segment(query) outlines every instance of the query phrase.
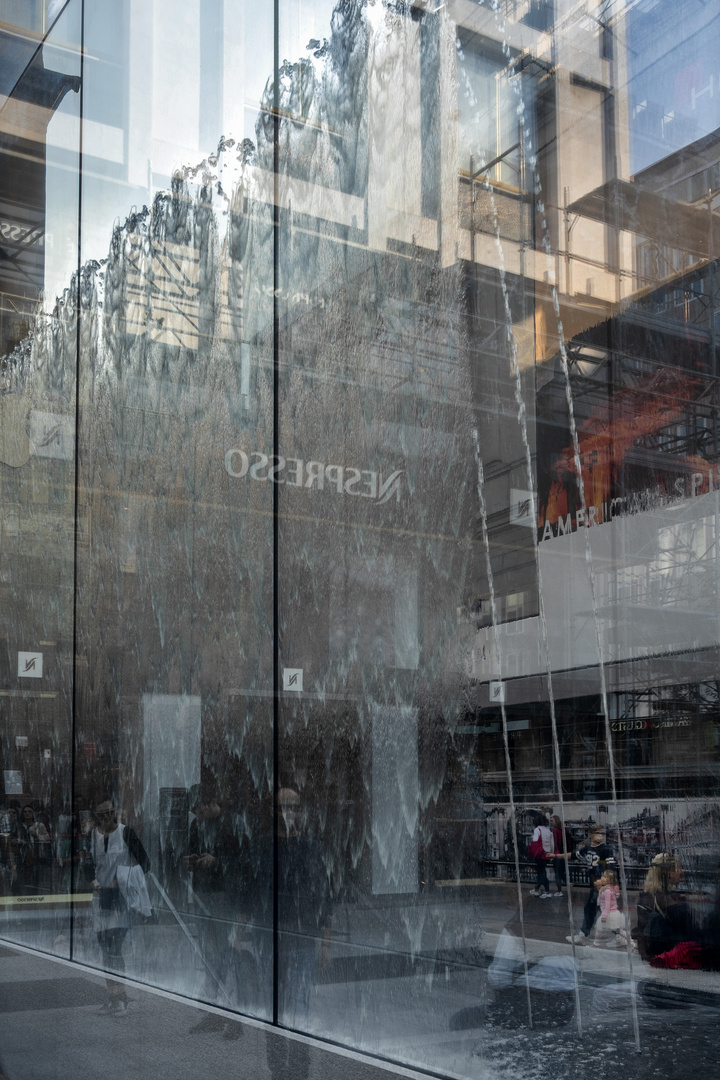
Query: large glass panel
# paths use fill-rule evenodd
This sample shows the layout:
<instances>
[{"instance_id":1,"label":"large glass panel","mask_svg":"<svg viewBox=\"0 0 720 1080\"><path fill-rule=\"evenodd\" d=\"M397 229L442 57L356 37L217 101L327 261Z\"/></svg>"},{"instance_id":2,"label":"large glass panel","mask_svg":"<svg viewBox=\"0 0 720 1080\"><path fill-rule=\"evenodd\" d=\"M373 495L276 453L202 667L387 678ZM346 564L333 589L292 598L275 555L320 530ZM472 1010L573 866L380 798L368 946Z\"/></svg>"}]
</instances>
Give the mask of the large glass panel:
<instances>
[{"instance_id":1,"label":"large glass panel","mask_svg":"<svg viewBox=\"0 0 720 1080\"><path fill-rule=\"evenodd\" d=\"M3 781L0 809L0 933L13 940L68 955L71 895L74 891L71 800L74 619L74 549L83 527L75 518L75 417L80 101L80 4L68 4L44 38L36 21L6 22L0 29L0 44L18 60L0 107L0 472L2 687L0 691L0 753Z\"/></svg>"},{"instance_id":2,"label":"large glass panel","mask_svg":"<svg viewBox=\"0 0 720 1080\"><path fill-rule=\"evenodd\" d=\"M447 768L448 736L460 718L459 684L445 667L453 649L458 603L472 569L474 468L467 411L471 393L461 298L465 289L453 241L443 250L437 210L449 201L458 215L457 133L435 123L439 108L454 114L458 94L446 68L455 53L454 29L446 16L376 6L339 6L312 43L299 34L279 80L278 262L275 294L279 424L275 457L278 510L279 655L283 681L279 705L278 808L279 1021L393 1057L428 1063L427 1041L447 1026L449 995L455 1008L466 972L455 906L438 902L426 846L434 833L435 802ZM280 8L280 33L298 17L293 4ZM435 979L437 955L447 955L448 983ZM465 909L474 925L481 923L474 896ZM308 104L300 117L292 110L302 91ZM495 77L482 72L481 89ZM467 818L477 812L469 796Z\"/></svg>"},{"instance_id":3,"label":"large glass panel","mask_svg":"<svg viewBox=\"0 0 720 1080\"><path fill-rule=\"evenodd\" d=\"M88 882L95 881L90 917L75 920L75 957L214 1003L267 1017L272 1015L272 750L273 624L272 497L269 488L254 484L248 501L239 498L229 471L238 468L238 447L259 444L272 424L272 360L254 345L255 323L271 322L272 238L262 222L255 240L243 212L251 144L245 139L261 116L260 96L272 65L272 12L236 2L88 5L85 24L86 65L83 128L83 332L80 354L79 513L91 521L90 542L78 553L78 671L75 790L77 812L87 823L84 862ZM129 849L144 867L154 919L137 918L115 887L115 864L129 861ZM256 276L245 280L241 258L248 243L255 243ZM122 985L108 981L110 1004L123 1003ZM129 846L134 832L143 846L143 859Z\"/></svg>"},{"instance_id":4,"label":"large glass panel","mask_svg":"<svg viewBox=\"0 0 720 1080\"><path fill-rule=\"evenodd\" d=\"M278 170L273 343L277 362L278 424L273 445L258 446L258 478L278 487L278 992L279 1022L439 1072L519 1064L508 1051L507 1028L551 1032L542 1049L515 1035L527 1073L570 1065L579 1033L627 1058L652 1041L657 1005L713 1005L714 937L716 746L712 680L703 675L716 640L714 256L712 94L704 129L650 154L632 94L674 55L677 93L699 103L711 69L685 70L704 19L699 15L679 48L675 20L646 21L647 11L525 4L409 9L396 5L338 6L321 31L304 5L281 4L275 122L257 142L260 165ZM703 971L688 982L672 969Z\"/></svg>"}]
</instances>

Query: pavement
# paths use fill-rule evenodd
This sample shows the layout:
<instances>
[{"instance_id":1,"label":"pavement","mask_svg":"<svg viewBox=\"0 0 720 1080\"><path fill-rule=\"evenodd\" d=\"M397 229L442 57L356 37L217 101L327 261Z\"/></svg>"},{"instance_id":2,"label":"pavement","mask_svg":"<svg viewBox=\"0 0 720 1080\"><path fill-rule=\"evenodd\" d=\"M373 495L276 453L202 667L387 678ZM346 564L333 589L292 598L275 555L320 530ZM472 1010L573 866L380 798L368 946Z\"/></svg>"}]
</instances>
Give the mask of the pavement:
<instances>
[{"instance_id":1,"label":"pavement","mask_svg":"<svg viewBox=\"0 0 720 1080\"><path fill-rule=\"evenodd\" d=\"M100 962L86 914L78 917L72 933L73 953L86 967L19 950L7 944L0 946L0 1071L10 1080L68 1080L87 1075L126 1080L129 1073L161 1080L202 1075L304 1080L353 1074L364 1077L420 1069L448 1076L501 1080L561 1080L598 1070L622 1070L623 1080L707 1078L719 1075L720 974L709 972L655 970L625 951L569 946L567 901L541 901L524 893L525 952L530 983L526 986L524 961L497 962L498 943L512 935L516 951L520 942L516 887L489 883L472 890L455 890L382 905L337 905L334 917L331 963L318 975L307 1015L297 1023L309 1033L404 1066L374 1064L306 1039L286 1036L270 1026L182 998L207 992L207 976L184 935L171 920L134 928L127 952L128 983L129 1009L123 1018L97 1015L105 997L104 978L91 970ZM0 931L36 948L69 953L70 941L67 913L23 913L22 920L2 920ZM218 1001L243 1010L243 989L230 973ZM579 926L584 892L575 897L574 924ZM254 1003L254 1012L267 1016L271 1001ZM146 988L148 982L161 984L175 995Z\"/></svg>"}]
</instances>

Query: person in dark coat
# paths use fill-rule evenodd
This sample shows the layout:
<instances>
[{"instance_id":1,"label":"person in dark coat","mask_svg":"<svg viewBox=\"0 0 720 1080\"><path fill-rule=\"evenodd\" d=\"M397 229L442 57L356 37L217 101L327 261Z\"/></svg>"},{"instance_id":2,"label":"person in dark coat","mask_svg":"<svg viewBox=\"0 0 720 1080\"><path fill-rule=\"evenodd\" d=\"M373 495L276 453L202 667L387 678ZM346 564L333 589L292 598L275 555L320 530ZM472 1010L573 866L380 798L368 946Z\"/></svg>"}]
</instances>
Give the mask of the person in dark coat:
<instances>
[{"instance_id":1,"label":"person in dark coat","mask_svg":"<svg viewBox=\"0 0 720 1080\"><path fill-rule=\"evenodd\" d=\"M279 844L278 863L278 905L280 993L282 1022L293 1027L305 1027L311 993L318 969L326 968L329 962L332 911L329 882L321 847L315 839L305 834L300 794L292 788L283 788L278 792L276 823Z\"/></svg>"},{"instance_id":2,"label":"person in dark coat","mask_svg":"<svg viewBox=\"0 0 720 1080\"><path fill-rule=\"evenodd\" d=\"M206 967L202 996L210 1002L228 1005L234 984L226 985L234 957L233 943L235 938L239 897L239 850L231 817L217 789L209 785L199 785L191 791L191 809L194 817L189 830L187 852L182 861L189 873L192 905L200 944Z\"/></svg>"},{"instance_id":3,"label":"person in dark coat","mask_svg":"<svg viewBox=\"0 0 720 1080\"><path fill-rule=\"evenodd\" d=\"M550 826L553 833L555 857L553 861L553 865L558 896L562 896L563 886L567 887L566 858L572 857L575 847L575 842L567 826L563 829L561 818L557 815L551 815L550 820Z\"/></svg>"},{"instance_id":4,"label":"person in dark coat","mask_svg":"<svg viewBox=\"0 0 720 1080\"><path fill-rule=\"evenodd\" d=\"M682 871L675 857L668 853L659 853L653 859L638 899L637 914L637 926L633 934L642 960L648 960L667 952L683 941L694 941L698 936L698 930L694 925L690 905L686 895L680 888Z\"/></svg>"},{"instance_id":5,"label":"person in dark coat","mask_svg":"<svg viewBox=\"0 0 720 1080\"><path fill-rule=\"evenodd\" d=\"M607 844L605 830L599 826L590 830L588 842L580 845L575 854L576 858L585 865L589 879L589 893L584 908L583 921L580 931L573 935L569 935L566 940L577 945L582 945L586 944L594 927L599 908L598 893L594 883L603 876L609 860L614 860L614 852L611 846Z\"/></svg>"}]
</instances>

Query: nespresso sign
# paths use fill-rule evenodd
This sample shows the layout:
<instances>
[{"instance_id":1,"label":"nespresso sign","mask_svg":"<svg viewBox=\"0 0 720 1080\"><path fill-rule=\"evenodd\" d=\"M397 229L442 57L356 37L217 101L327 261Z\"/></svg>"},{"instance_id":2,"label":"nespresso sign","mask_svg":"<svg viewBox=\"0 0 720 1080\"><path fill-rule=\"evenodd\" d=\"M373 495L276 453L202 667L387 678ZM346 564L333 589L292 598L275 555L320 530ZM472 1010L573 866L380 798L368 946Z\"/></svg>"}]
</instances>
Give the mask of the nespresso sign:
<instances>
[{"instance_id":1,"label":"nespresso sign","mask_svg":"<svg viewBox=\"0 0 720 1080\"><path fill-rule=\"evenodd\" d=\"M266 454L256 450L249 454L236 448L227 451L225 458L225 468L230 477L239 479L247 477L251 480L259 482L271 482L292 487L321 490L331 490L340 495L373 499L378 506L387 503L393 495L400 502L401 483L404 470L395 470L386 477L380 472L341 465Z\"/></svg>"},{"instance_id":2,"label":"nespresso sign","mask_svg":"<svg viewBox=\"0 0 720 1080\"><path fill-rule=\"evenodd\" d=\"M37 225L30 227L25 227L10 221L0 219L0 237L5 241L22 245L44 247L44 230Z\"/></svg>"}]
</instances>

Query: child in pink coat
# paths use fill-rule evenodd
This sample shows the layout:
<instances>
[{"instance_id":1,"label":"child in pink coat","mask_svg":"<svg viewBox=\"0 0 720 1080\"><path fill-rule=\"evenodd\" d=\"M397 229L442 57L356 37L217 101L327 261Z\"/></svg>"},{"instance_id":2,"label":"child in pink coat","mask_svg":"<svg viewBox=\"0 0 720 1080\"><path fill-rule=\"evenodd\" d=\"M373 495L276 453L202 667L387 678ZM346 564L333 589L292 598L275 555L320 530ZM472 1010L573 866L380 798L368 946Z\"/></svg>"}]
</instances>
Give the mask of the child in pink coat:
<instances>
[{"instance_id":1,"label":"child in pink coat","mask_svg":"<svg viewBox=\"0 0 720 1080\"><path fill-rule=\"evenodd\" d=\"M611 948L625 946L627 942L627 933L623 913L618 909L619 888L616 874L614 870L607 869L604 873L595 883L599 896L600 917L596 924L594 946L606 945Z\"/></svg>"}]
</instances>

